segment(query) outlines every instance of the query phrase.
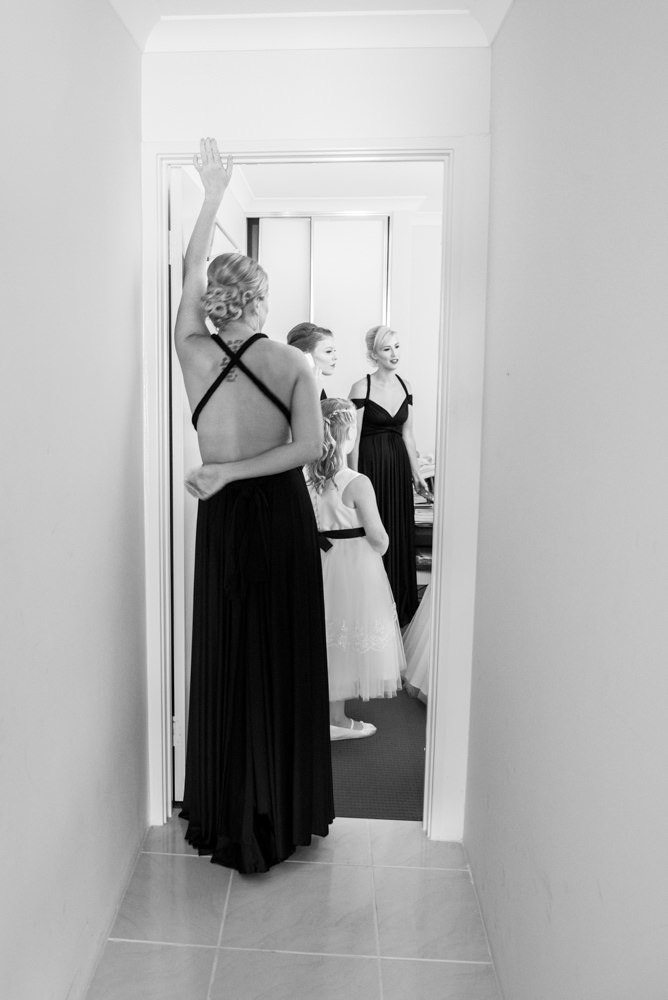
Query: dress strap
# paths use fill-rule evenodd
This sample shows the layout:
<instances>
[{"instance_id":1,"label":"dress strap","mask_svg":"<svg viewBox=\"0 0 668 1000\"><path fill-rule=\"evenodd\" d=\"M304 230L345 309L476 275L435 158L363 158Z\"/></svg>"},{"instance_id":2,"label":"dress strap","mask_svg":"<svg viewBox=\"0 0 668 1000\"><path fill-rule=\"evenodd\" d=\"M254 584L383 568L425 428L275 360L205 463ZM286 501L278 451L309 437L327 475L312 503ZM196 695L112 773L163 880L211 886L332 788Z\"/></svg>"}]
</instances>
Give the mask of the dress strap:
<instances>
[{"instance_id":1,"label":"dress strap","mask_svg":"<svg viewBox=\"0 0 668 1000\"><path fill-rule=\"evenodd\" d=\"M213 339L216 340L228 356L231 362L227 371L236 366L246 374L249 378L263 393L266 397L272 401L283 414L288 422L290 422L290 411L285 405L241 360L241 356L252 343L262 338L267 339L265 334L257 333L247 340L236 353L231 350L218 335L213 335Z\"/></svg>"},{"instance_id":2,"label":"dress strap","mask_svg":"<svg viewBox=\"0 0 668 1000\"><path fill-rule=\"evenodd\" d=\"M361 409L365 407L369 400L370 394L370 376L368 373L366 376L367 384L367 388L366 395L363 400L361 397L355 398L351 398L350 401L355 405L356 409Z\"/></svg>"},{"instance_id":3,"label":"dress strap","mask_svg":"<svg viewBox=\"0 0 668 1000\"><path fill-rule=\"evenodd\" d=\"M359 472L348 467L344 466L335 473L333 477L333 481L335 486L342 491L355 479L361 476Z\"/></svg>"},{"instance_id":4,"label":"dress strap","mask_svg":"<svg viewBox=\"0 0 668 1000\"><path fill-rule=\"evenodd\" d=\"M233 363L237 363L246 351L252 344L261 339L268 339L266 335L258 332L245 340L239 349L235 351L226 344L218 334L212 334L211 338L228 356Z\"/></svg>"},{"instance_id":5,"label":"dress strap","mask_svg":"<svg viewBox=\"0 0 668 1000\"><path fill-rule=\"evenodd\" d=\"M234 367L238 367L281 411L289 423L290 421L290 412L282 401L241 361L241 357L249 347L259 339L267 339L265 334L256 333L244 342L237 352L233 351L217 334L213 334L211 338L230 359L230 364L217 377L197 405L192 416L192 425L196 428L200 413L210 398Z\"/></svg>"},{"instance_id":6,"label":"dress strap","mask_svg":"<svg viewBox=\"0 0 668 1000\"><path fill-rule=\"evenodd\" d=\"M401 385L404 390L407 399L409 404L412 405L413 403L413 399L412 395L408 390L405 383L399 375L396 372L395 374Z\"/></svg>"}]
</instances>

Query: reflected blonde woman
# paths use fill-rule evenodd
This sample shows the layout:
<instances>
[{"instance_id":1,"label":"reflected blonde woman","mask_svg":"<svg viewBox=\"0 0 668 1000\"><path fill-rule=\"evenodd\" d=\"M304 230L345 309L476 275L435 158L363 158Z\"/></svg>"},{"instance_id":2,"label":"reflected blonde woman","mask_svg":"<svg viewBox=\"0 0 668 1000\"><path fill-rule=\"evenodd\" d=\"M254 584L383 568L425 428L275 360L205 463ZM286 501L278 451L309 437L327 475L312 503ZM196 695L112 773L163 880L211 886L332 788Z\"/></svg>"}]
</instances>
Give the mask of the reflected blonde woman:
<instances>
[{"instance_id":1,"label":"reflected blonde woman","mask_svg":"<svg viewBox=\"0 0 668 1000\"><path fill-rule=\"evenodd\" d=\"M354 383L349 394L357 409L357 436L349 461L350 467L368 476L374 488L381 517L389 536L389 546L383 560L396 602L401 627L410 622L418 606L416 567L413 486L418 494L427 497L431 495L420 470L413 432L413 399L411 385L398 374L401 351L400 339L395 331L382 325L370 328L365 337L368 358L375 371Z\"/></svg>"}]
</instances>

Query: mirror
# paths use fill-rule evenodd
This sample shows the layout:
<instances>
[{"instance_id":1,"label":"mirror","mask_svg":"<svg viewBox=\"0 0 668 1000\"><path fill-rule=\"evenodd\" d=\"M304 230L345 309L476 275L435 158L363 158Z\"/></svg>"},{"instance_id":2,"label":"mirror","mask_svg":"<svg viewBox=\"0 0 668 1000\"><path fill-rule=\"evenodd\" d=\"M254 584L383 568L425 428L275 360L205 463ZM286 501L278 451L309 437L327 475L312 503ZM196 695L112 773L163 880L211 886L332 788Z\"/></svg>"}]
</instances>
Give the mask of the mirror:
<instances>
[{"instance_id":1,"label":"mirror","mask_svg":"<svg viewBox=\"0 0 668 1000\"><path fill-rule=\"evenodd\" d=\"M236 249L247 252L248 219L261 219L258 255L270 278L269 317L264 329L271 338L282 340L293 325L306 319L333 330L339 361L324 387L328 396L348 396L352 383L373 369L365 359L364 334L369 327L383 322L397 332L402 343L399 373L411 383L414 399L414 430L416 446L433 476L437 407L443 229L443 160L352 160L323 158L318 160L237 162L222 209L211 255ZM200 461L177 366L173 381L174 499L181 492L184 473ZM200 205L201 191L196 171L187 166L173 168L170 184L171 234L178 219L180 230L177 236L183 251ZM184 620L174 631L182 640L175 644L175 715L184 719L189 678L189 586L175 585L174 615ZM192 579L195 502L182 496L184 525L181 543L175 528L174 547L183 544L182 567L187 580ZM431 511L417 509L417 533L422 539L421 568L417 569L419 587L424 588L430 579ZM178 279L172 259L171 303L178 302ZM175 765L175 798L182 773L177 745Z\"/></svg>"}]
</instances>

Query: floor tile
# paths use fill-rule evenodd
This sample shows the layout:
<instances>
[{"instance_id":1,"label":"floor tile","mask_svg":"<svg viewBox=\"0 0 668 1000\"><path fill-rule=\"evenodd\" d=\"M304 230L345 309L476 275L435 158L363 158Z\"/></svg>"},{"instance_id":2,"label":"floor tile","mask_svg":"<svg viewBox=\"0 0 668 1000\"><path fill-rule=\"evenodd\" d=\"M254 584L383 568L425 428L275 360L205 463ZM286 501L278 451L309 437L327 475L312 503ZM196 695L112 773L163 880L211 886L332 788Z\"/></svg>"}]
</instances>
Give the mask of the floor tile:
<instances>
[{"instance_id":1,"label":"floor tile","mask_svg":"<svg viewBox=\"0 0 668 1000\"><path fill-rule=\"evenodd\" d=\"M276 867L264 876L242 877L234 875L221 944L230 947L357 955L377 955L371 869L331 865L288 863Z\"/></svg>"},{"instance_id":2,"label":"floor tile","mask_svg":"<svg viewBox=\"0 0 668 1000\"><path fill-rule=\"evenodd\" d=\"M206 1000L215 954L215 948L200 948L108 941L107 945L85 1000L167 1000Z\"/></svg>"},{"instance_id":3,"label":"floor tile","mask_svg":"<svg viewBox=\"0 0 668 1000\"><path fill-rule=\"evenodd\" d=\"M334 820L327 838L314 837L311 847L298 849L291 860L369 866L371 861L368 820L352 818L339 817Z\"/></svg>"},{"instance_id":4,"label":"floor tile","mask_svg":"<svg viewBox=\"0 0 668 1000\"><path fill-rule=\"evenodd\" d=\"M462 845L455 842L441 842L429 840L423 830L421 822L409 822L378 820L368 820L369 826L373 864L377 866L391 865L398 866L455 869L467 869L467 864Z\"/></svg>"},{"instance_id":5,"label":"floor tile","mask_svg":"<svg viewBox=\"0 0 668 1000\"><path fill-rule=\"evenodd\" d=\"M467 1000L501 1000L492 966L428 961L382 960L381 965L383 984L383 1000Z\"/></svg>"},{"instance_id":6,"label":"floor tile","mask_svg":"<svg viewBox=\"0 0 668 1000\"><path fill-rule=\"evenodd\" d=\"M185 832L187 828L187 821L180 819L176 813L162 826L150 827L145 837L142 847L142 852L197 855L198 851L185 841Z\"/></svg>"},{"instance_id":7,"label":"floor tile","mask_svg":"<svg viewBox=\"0 0 668 1000\"><path fill-rule=\"evenodd\" d=\"M270 952L221 950L210 1000L323 1000L381 1000L378 963L377 958L291 954Z\"/></svg>"},{"instance_id":8,"label":"floor tile","mask_svg":"<svg viewBox=\"0 0 668 1000\"><path fill-rule=\"evenodd\" d=\"M402 868L375 868L374 873L381 955L391 957L458 960L463 961L489 961L489 954L473 886L467 872Z\"/></svg>"},{"instance_id":9,"label":"floor tile","mask_svg":"<svg viewBox=\"0 0 668 1000\"><path fill-rule=\"evenodd\" d=\"M188 944L213 945L217 943L231 872L220 866L211 864L208 858L197 858L174 855L141 854L110 936L114 938Z\"/></svg>"}]
</instances>

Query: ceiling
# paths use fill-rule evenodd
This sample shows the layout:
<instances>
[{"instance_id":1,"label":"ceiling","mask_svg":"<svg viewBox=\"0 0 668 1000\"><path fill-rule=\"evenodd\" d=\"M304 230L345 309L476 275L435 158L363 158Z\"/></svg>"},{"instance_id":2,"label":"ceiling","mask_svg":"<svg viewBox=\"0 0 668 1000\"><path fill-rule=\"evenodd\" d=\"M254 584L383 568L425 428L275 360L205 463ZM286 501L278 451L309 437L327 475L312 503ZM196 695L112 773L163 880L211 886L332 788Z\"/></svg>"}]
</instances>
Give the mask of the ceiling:
<instances>
[{"instance_id":1,"label":"ceiling","mask_svg":"<svg viewBox=\"0 0 668 1000\"><path fill-rule=\"evenodd\" d=\"M513 0L109 0L144 52L343 48L485 47L492 43Z\"/></svg>"}]
</instances>

